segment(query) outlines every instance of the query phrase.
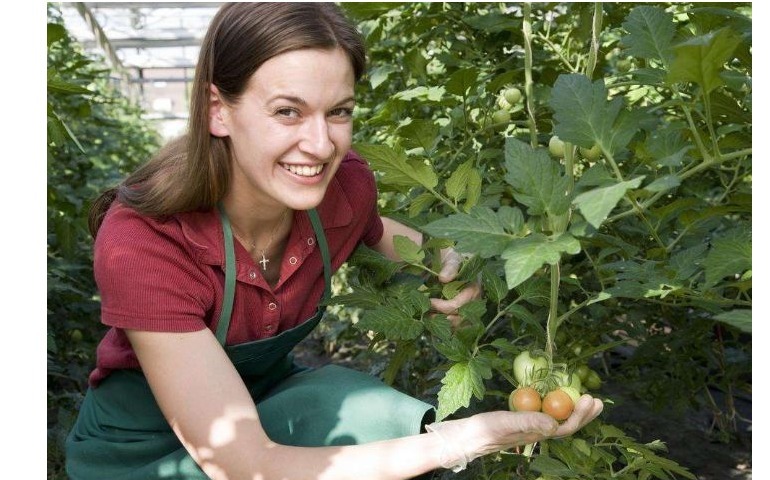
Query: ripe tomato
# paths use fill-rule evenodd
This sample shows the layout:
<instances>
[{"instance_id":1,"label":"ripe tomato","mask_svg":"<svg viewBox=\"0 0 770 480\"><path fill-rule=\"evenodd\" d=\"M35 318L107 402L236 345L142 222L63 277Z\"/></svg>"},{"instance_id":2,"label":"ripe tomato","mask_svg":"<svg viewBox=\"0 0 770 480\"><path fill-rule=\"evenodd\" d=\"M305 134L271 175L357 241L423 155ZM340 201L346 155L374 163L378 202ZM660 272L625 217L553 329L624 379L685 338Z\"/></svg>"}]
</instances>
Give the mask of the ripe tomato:
<instances>
[{"instance_id":1,"label":"ripe tomato","mask_svg":"<svg viewBox=\"0 0 770 480\"><path fill-rule=\"evenodd\" d=\"M520 386L528 386L535 380L542 378L548 370L548 360L544 357L533 357L529 351L523 351L514 359L513 366L513 371L514 377Z\"/></svg>"},{"instance_id":2,"label":"ripe tomato","mask_svg":"<svg viewBox=\"0 0 770 480\"><path fill-rule=\"evenodd\" d=\"M533 387L521 387L514 390L509 396L509 409L512 411L540 411L542 403L540 394Z\"/></svg>"},{"instance_id":3,"label":"ripe tomato","mask_svg":"<svg viewBox=\"0 0 770 480\"><path fill-rule=\"evenodd\" d=\"M559 137L554 135L550 138L548 147L551 154L555 157L560 157L558 158L564 157L564 143Z\"/></svg>"},{"instance_id":4,"label":"ripe tomato","mask_svg":"<svg viewBox=\"0 0 770 480\"><path fill-rule=\"evenodd\" d=\"M571 414L574 409L574 403L569 394L559 388L546 394L542 401L542 411L558 421L566 420Z\"/></svg>"}]
</instances>

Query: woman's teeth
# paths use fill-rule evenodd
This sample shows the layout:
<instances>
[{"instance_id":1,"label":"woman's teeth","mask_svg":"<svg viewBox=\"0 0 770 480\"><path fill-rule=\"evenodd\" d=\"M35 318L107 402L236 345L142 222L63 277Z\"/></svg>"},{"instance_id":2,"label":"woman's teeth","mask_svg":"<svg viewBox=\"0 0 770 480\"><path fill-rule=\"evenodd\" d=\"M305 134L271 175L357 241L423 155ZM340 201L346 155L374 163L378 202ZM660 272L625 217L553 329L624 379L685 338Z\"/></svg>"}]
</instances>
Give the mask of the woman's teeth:
<instances>
[{"instance_id":1,"label":"woman's teeth","mask_svg":"<svg viewBox=\"0 0 770 480\"><path fill-rule=\"evenodd\" d=\"M310 177L318 175L322 172L324 166L323 164L311 166L307 165L296 165L282 164L283 168L294 174L299 176Z\"/></svg>"}]
</instances>

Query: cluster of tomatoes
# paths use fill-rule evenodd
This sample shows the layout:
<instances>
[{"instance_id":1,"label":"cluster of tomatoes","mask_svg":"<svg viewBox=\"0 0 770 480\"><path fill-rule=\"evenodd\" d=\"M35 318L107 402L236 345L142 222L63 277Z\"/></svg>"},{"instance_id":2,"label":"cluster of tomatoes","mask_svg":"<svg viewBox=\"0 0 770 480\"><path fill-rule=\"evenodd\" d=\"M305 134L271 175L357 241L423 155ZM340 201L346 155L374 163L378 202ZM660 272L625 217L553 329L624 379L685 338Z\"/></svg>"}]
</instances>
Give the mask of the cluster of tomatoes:
<instances>
[{"instance_id":1,"label":"cluster of tomatoes","mask_svg":"<svg viewBox=\"0 0 770 480\"><path fill-rule=\"evenodd\" d=\"M509 86L502 91L501 91L497 98L497 109L492 114L492 121L493 125L506 126L511 122L511 112L522 100L522 93L517 87Z\"/></svg>"},{"instance_id":2,"label":"cluster of tomatoes","mask_svg":"<svg viewBox=\"0 0 770 480\"><path fill-rule=\"evenodd\" d=\"M571 414L583 390L597 390L601 385L601 379L596 371L589 368L587 364L582 364L569 373L549 368L549 364L546 358L542 356L534 356L528 351L523 351L514 359L513 371L518 387L510 393L508 402L510 411L541 411L549 415L558 421L566 420Z\"/></svg>"}]
</instances>

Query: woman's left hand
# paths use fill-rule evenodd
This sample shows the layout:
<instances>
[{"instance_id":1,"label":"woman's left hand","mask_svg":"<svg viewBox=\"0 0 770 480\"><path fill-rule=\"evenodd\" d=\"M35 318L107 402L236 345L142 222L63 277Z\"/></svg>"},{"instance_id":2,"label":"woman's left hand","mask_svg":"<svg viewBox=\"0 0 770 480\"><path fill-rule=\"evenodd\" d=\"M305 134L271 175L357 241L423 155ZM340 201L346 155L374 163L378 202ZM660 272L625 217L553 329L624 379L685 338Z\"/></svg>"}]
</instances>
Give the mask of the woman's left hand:
<instances>
[{"instance_id":1,"label":"woman's left hand","mask_svg":"<svg viewBox=\"0 0 770 480\"><path fill-rule=\"evenodd\" d=\"M463 319L459 314L459 308L469 302L481 297L482 289L480 279L478 281L471 283L460 291L456 296L451 299L431 298L430 300L432 309L436 312L446 314L453 326L458 326ZM442 267L438 277L440 282L445 283L451 282L457 277L464 258L461 254L457 252L452 248L445 248L441 252Z\"/></svg>"}]
</instances>

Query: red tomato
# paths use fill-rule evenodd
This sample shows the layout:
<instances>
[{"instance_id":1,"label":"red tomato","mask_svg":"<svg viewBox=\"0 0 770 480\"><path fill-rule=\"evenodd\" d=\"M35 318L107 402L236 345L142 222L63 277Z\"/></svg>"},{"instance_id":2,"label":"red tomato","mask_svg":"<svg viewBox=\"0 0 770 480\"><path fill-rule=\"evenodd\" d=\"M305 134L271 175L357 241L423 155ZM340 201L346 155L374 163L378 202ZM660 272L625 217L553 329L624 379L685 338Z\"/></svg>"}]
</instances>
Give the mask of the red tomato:
<instances>
[{"instance_id":1,"label":"red tomato","mask_svg":"<svg viewBox=\"0 0 770 480\"><path fill-rule=\"evenodd\" d=\"M541 407L541 396L533 387L521 387L512 392L509 397L509 409L512 411L540 411Z\"/></svg>"},{"instance_id":2,"label":"red tomato","mask_svg":"<svg viewBox=\"0 0 770 480\"><path fill-rule=\"evenodd\" d=\"M560 389L556 389L546 394L542 401L542 411L558 421L566 420L571 414L574 409L574 402L567 393Z\"/></svg>"}]
</instances>

